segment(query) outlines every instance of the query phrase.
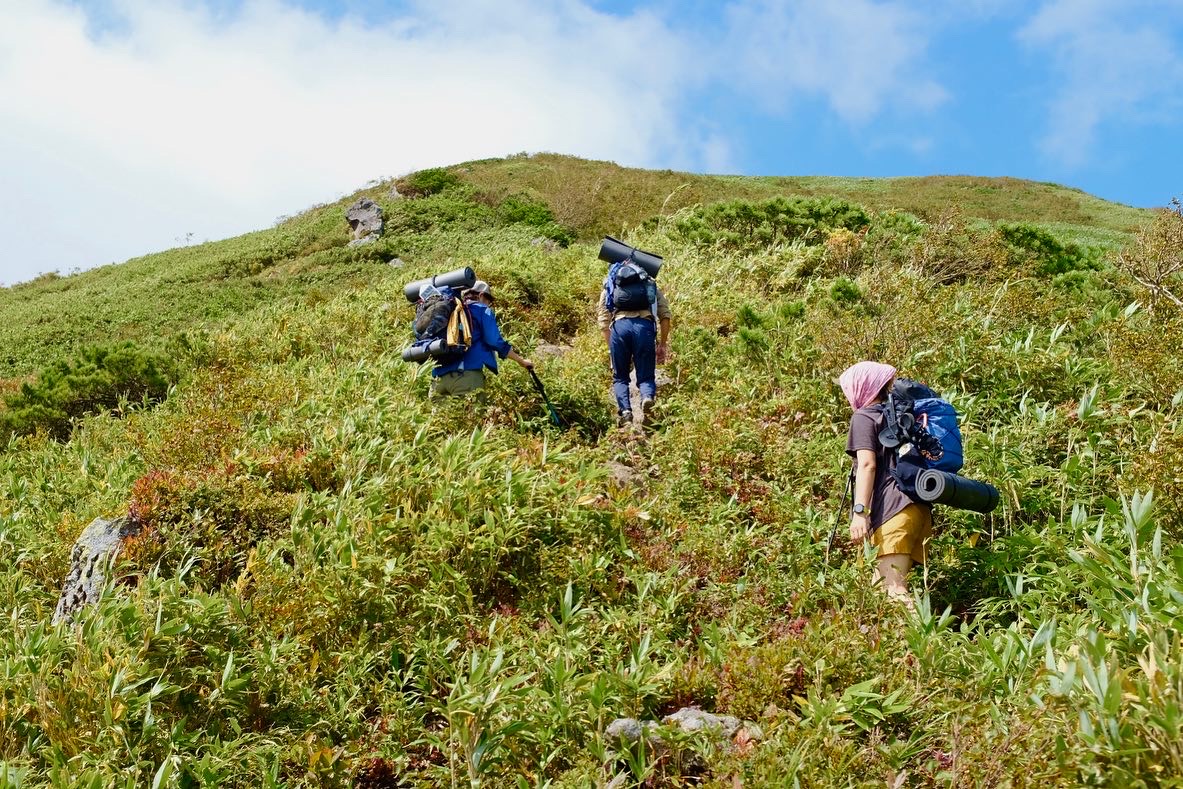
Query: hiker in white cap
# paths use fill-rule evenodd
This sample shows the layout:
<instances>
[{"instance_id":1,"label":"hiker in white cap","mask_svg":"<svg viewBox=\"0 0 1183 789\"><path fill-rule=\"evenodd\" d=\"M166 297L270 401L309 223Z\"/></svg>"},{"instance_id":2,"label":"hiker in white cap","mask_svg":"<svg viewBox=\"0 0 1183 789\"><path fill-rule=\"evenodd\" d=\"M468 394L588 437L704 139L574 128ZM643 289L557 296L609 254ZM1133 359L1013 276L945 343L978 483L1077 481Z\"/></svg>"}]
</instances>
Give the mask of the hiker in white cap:
<instances>
[{"instance_id":1,"label":"hiker in white cap","mask_svg":"<svg viewBox=\"0 0 1183 789\"><path fill-rule=\"evenodd\" d=\"M464 291L462 298L470 316L473 334L473 341L463 357L452 363L435 367L432 371L433 380L431 392L431 398L462 394L484 389L486 369L498 374L498 358L509 358L528 370L533 369L533 362L517 353L501 334L493 309L494 297L488 282L477 280L472 287ZM483 402L485 398L482 391L477 398Z\"/></svg>"}]
</instances>

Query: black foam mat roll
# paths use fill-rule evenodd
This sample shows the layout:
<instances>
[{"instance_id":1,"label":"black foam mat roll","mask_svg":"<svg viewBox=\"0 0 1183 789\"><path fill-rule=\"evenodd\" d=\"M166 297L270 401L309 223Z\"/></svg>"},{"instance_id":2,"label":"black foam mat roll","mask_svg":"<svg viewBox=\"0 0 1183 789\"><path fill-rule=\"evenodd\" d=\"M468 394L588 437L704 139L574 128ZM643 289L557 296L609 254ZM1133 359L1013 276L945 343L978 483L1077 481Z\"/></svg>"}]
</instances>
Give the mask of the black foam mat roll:
<instances>
[{"instance_id":1,"label":"black foam mat roll","mask_svg":"<svg viewBox=\"0 0 1183 789\"><path fill-rule=\"evenodd\" d=\"M982 513L988 513L994 510L999 502L999 491L992 485L950 473L927 468L918 475L916 483L917 494L924 501Z\"/></svg>"},{"instance_id":2,"label":"black foam mat roll","mask_svg":"<svg viewBox=\"0 0 1183 789\"><path fill-rule=\"evenodd\" d=\"M622 261L632 255L635 262L640 266L655 280L664 261L660 256L632 247L627 244L612 237L607 236L603 239L599 254L600 259L612 264Z\"/></svg>"}]
</instances>

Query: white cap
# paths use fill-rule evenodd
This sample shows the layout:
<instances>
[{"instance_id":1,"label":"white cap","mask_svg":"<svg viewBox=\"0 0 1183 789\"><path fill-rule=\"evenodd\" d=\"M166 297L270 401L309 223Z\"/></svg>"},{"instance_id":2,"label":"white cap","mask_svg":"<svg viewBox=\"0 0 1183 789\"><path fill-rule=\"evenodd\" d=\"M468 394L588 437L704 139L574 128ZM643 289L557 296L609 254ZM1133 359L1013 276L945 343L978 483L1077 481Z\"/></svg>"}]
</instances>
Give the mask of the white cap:
<instances>
[{"instance_id":1,"label":"white cap","mask_svg":"<svg viewBox=\"0 0 1183 789\"><path fill-rule=\"evenodd\" d=\"M491 299L494 298L490 287L486 281L481 280L477 280L469 290L469 293L473 293L477 294L486 295Z\"/></svg>"}]
</instances>

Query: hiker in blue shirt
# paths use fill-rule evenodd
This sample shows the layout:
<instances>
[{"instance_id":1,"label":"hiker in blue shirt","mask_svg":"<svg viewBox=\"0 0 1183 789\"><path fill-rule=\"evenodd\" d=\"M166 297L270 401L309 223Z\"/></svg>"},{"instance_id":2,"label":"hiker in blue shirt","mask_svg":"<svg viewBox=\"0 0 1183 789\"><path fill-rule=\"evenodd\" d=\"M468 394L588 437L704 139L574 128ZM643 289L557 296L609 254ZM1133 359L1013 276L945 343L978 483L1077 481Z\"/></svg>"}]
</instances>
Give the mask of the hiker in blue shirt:
<instances>
[{"instance_id":1,"label":"hiker in blue shirt","mask_svg":"<svg viewBox=\"0 0 1183 789\"><path fill-rule=\"evenodd\" d=\"M631 309L621 307L622 300L616 298L609 304L610 282L606 277L597 309L598 324L609 347L613 373L613 390L618 409L617 425L625 427L635 422L630 397L630 371L635 368L638 389L641 395L642 422L646 422L656 401L656 365L665 363L668 352L668 342L671 324L671 310L664 294L654 283L648 305L636 305Z\"/></svg>"},{"instance_id":2,"label":"hiker in blue shirt","mask_svg":"<svg viewBox=\"0 0 1183 789\"><path fill-rule=\"evenodd\" d=\"M435 367L432 372L431 398L462 394L484 389L486 368L498 374L498 356L502 359L509 358L527 370L533 369L533 362L517 353L501 334L493 309L494 297L487 282L478 279L462 296L471 319L474 339L470 347L458 361ZM477 399L483 403L486 399L484 393L480 392Z\"/></svg>"}]
</instances>

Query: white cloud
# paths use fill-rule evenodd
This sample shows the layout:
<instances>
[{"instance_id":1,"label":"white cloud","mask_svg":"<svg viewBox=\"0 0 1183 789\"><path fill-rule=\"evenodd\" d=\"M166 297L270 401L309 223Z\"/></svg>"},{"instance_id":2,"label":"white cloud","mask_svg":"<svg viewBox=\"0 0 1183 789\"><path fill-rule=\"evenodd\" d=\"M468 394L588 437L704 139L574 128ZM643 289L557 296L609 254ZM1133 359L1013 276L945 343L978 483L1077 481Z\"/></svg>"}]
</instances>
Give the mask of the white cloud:
<instances>
[{"instance_id":1,"label":"white cloud","mask_svg":"<svg viewBox=\"0 0 1183 789\"><path fill-rule=\"evenodd\" d=\"M887 108L931 110L948 98L944 87L926 75L921 62L928 38L935 33L933 20L901 2L806 0L791 3L763 0L729 7L729 39L723 51L740 54L736 62L747 76L739 76L766 108L784 110L794 96L803 93L821 95L839 116L851 123L864 123Z\"/></svg>"},{"instance_id":2,"label":"white cloud","mask_svg":"<svg viewBox=\"0 0 1183 789\"><path fill-rule=\"evenodd\" d=\"M715 171L733 169L743 151L729 136L751 120L700 118L695 99L711 89L774 95L773 106L799 93L822 94L845 120L861 123L890 108L931 108L945 96L938 84L922 77L917 62L925 42L920 18L897 3L852 0L838 5L814 0L791 4L754 0L728 6L729 34L687 32L686 20L641 9L623 16L596 11L583 0L409 0L403 14L378 24L347 16L335 22L279 0L246 0L211 12L207 0L107 0L104 25L65 0L7 2L0 31L0 282L13 283L47 270L83 268L173 246L189 232L199 241L245 232L383 177L431 166L521 151L557 151L633 165Z\"/></svg>"},{"instance_id":3,"label":"white cloud","mask_svg":"<svg viewBox=\"0 0 1183 789\"><path fill-rule=\"evenodd\" d=\"M50 0L25 0L6 9L0 32L0 169L4 174L0 281L12 283L46 269L84 267L174 245L178 236L219 237L265 226L278 216L349 191L374 178L429 166L526 150L561 150L633 164L697 164L716 150L668 149L663 141L674 136L676 100L682 93L684 54L654 16L610 17L569 1L545 10L523 2L420 3L409 18L374 28L349 19L335 23L272 0L249 1L239 12L216 19L200 5L176 2L122 2L119 32L91 37L82 10ZM646 40L645 51L622 42Z\"/></svg>"},{"instance_id":4,"label":"white cloud","mask_svg":"<svg viewBox=\"0 0 1183 789\"><path fill-rule=\"evenodd\" d=\"M1050 51L1059 83L1049 98L1048 130L1040 144L1045 154L1067 167L1079 167L1087 162L1105 123L1113 119L1127 126L1143 123L1174 122L1183 102L1183 54L1180 50L1179 33L1183 26L1183 9L1173 0L1131 0L1121 5L1099 0L1050 0L1020 30L1019 39L1034 49Z\"/></svg>"}]
</instances>

